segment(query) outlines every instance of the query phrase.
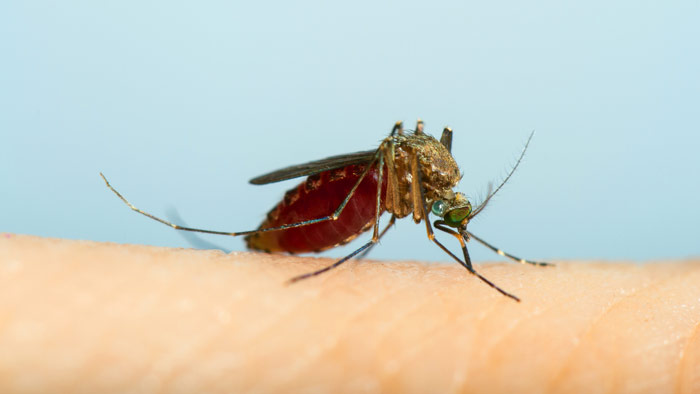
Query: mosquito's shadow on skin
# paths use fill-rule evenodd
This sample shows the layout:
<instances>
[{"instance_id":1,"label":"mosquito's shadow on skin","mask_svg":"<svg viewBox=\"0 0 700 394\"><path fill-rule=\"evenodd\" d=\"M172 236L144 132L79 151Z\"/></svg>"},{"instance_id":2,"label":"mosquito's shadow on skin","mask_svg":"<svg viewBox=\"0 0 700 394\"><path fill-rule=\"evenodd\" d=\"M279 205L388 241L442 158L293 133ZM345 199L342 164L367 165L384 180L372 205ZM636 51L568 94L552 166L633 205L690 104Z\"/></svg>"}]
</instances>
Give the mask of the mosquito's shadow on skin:
<instances>
[{"instance_id":1,"label":"mosquito's shadow on skin","mask_svg":"<svg viewBox=\"0 0 700 394\"><path fill-rule=\"evenodd\" d=\"M218 245L203 239L199 236L194 233L190 232L180 231L179 234L191 245L195 248L199 249L212 250L220 250L227 254L232 252L230 250ZM175 223L179 223L186 227L187 223L179 214L176 208L168 208L166 212L166 217L171 221Z\"/></svg>"}]
</instances>

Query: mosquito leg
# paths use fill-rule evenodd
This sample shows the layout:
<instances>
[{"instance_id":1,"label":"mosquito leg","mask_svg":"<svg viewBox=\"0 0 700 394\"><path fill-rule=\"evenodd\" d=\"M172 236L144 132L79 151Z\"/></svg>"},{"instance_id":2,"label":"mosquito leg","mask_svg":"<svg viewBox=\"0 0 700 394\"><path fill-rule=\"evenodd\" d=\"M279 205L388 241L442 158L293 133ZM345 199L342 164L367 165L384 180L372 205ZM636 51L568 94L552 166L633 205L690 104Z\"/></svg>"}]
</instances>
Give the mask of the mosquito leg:
<instances>
[{"instance_id":1,"label":"mosquito leg","mask_svg":"<svg viewBox=\"0 0 700 394\"><path fill-rule=\"evenodd\" d=\"M394 147L394 142L388 138L385 144L386 146L382 148L386 164L388 185L385 200L385 209L390 212L396 212L397 206L400 202L398 177L396 173L394 161L395 152ZM396 220L396 216L393 213L388 224L382 231L379 236L380 240L384 235L394 224ZM373 249L374 245L373 245L356 257L360 259L366 258L367 254ZM401 122L397 122L398 125Z\"/></svg>"},{"instance_id":2,"label":"mosquito leg","mask_svg":"<svg viewBox=\"0 0 700 394\"><path fill-rule=\"evenodd\" d=\"M439 225L439 221L436 221L436 227L457 237L462 245L465 261L460 259L451 252L441 243L436 238L428 217L427 201L425 199L420 170L419 165L414 155L411 162L413 178L413 182L418 182L418 190L420 201L419 206L414 205L414 218L415 216L415 210L421 210L422 217L425 221L428 238L470 272L485 283L503 295L513 299L518 302L521 300L516 296L507 292L474 270L463 238L457 233L449 229L443 228ZM414 194L414 201L416 201L416 197ZM415 194L415 186L413 189Z\"/></svg>"},{"instance_id":3,"label":"mosquito leg","mask_svg":"<svg viewBox=\"0 0 700 394\"><path fill-rule=\"evenodd\" d=\"M395 155L395 145L392 139L389 138L385 140L382 149L385 162L385 167L387 171L387 190L385 200L385 209L390 212L402 211L400 207L401 203L399 188L400 188L394 159Z\"/></svg>"},{"instance_id":4,"label":"mosquito leg","mask_svg":"<svg viewBox=\"0 0 700 394\"><path fill-rule=\"evenodd\" d=\"M347 256L330 265L315 271L300 275L292 278L288 280L289 284L297 282L301 280L313 277L337 267L344 263L358 254L359 254L377 242L373 239Z\"/></svg>"},{"instance_id":5,"label":"mosquito leg","mask_svg":"<svg viewBox=\"0 0 700 394\"><path fill-rule=\"evenodd\" d=\"M451 153L452 139L453 132L451 128L447 127L445 127L442 134L440 141L443 146Z\"/></svg>"},{"instance_id":6,"label":"mosquito leg","mask_svg":"<svg viewBox=\"0 0 700 394\"><path fill-rule=\"evenodd\" d=\"M203 233L210 234L232 236L237 236L263 232L284 230L285 229L304 226L330 220L335 220L334 216L339 214L337 211L332 215L317 219L314 219L301 222L263 229L235 232L218 231L182 226L171 222L153 215L136 207L127 200L115 189L111 185L101 172L100 173L108 188L114 192L126 205L134 211L177 230ZM348 199L342 203L340 208L344 208ZM349 195L350 197L353 191Z\"/></svg>"},{"instance_id":7,"label":"mosquito leg","mask_svg":"<svg viewBox=\"0 0 700 394\"><path fill-rule=\"evenodd\" d=\"M188 232L183 231L178 233L193 247L197 249L201 249L208 250L217 249L222 251L227 254L232 251L212 242L210 242L197 235L196 233ZM183 225L186 225L186 221L181 217L176 209L171 208L166 212L166 217L171 221L183 223Z\"/></svg>"},{"instance_id":8,"label":"mosquito leg","mask_svg":"<svg viewBox=\"0 0 700 394\"><path fill-rule=\"evenodd\" d=\"M522 264L529 264L537 266L553 266L555 265L550 263L544 262L540 262L523 259L510 254L488 243L470 232L467 232L468 235L477 241L501 256L504 256Z\"/></svg>"},{"instance_id":9,"label":"mosquito leg","mask_svg":"<svg viewBox=\"0 0 700 394\"><path fill-rule=\"evenodd\" d=\"M388 223L379 235L379 241L383 237L388 230L394 225L396 220L396 216L392 215ZM362 259L366 258L369 252L373 249L376 244L373 244L357 256L357 259Z\"/></svg>"},{"instance_id":10,"label":"mosquito leg","mask_svg":"<svg viewBox=\"0 0 700 394\"><path fill-rule=\"evenodd\" d=\"M374 245L376 244L389 226L388 225L380 235L379 230L379 220L382 212L381 201L383 176L384 158L383 155L379 157L379 175L378 186L376 196L376 206L374 228L372 239L367 243L353 252L349 255L341 259L330 265L315 271L304 274L291 278L288 282L289 284L321 274L339 266L350 259L357 255L367 251ZM390 221L390 225L393 224L394 215Z\"/></svg>"},{"instance_id":11,"label":"mosquito leg","mask_svg":"<svg viewBox=\"0 0 700 394\"><path fill-rule=\"evenodd\" d=\"M109 189L113 192L130 208L134 211L177 230L219 235L234 236L238 236L258 233L270 231L277 231L310 225L326 221L333 221L337 220L361 183L378 158L381 162L384 156L380 148L375 158L369 163L364 171L348 194L337 209L330 215L320 218L268 228L237 232L218 231L182 226L171 222L153 215L136 207L127 200L113 187L102 173L99 173Z\"/></svg>"},{"instance_id":12,"label":"mosquito leg","mask_svg":"<svg viewBox=\"0 0 700 394\"><path fill-rule=\"evenodd\" d=\"M380 236L379 229L379 222L382 211L381 200L382 194L383 182L384 160L385 156L382 151L382 153L379 157L378 179L375 206L375 218L373 235L372 240L374 243L378 242Z\"/></svg>"},{"instance_id":13,"label":"mosquito leg","mask_svg":"<svg viewBox=\"0 0 700 394\"><path fill-rule=\"evenodd\" d=\"M401 121L397 121L393 127L391 133L390 131L390 136L395 136L396 134L401 135L403 135L403 122Z\"/></svg>"},{"instance_id":14,"label":"mosquito leg","mask_svg":"<svg viewBox=\"0 0 700 394\"><path fill-rule=\"evenodd\" d=\"M426 225L427 236L431 241L436 242L439 246L463 265L464 263L456 257L439 243L436 239L432 228L428 219L428 215L429 211L426 206L425 194L422 185L422 177L419 164L415 153L412 153L410 159L411 172L412 176L411 190L413 206L413 215L415 223L419 223L422 218L425 221Z\"/></svg>"},{"instance_id":15,"label":"mosquito leg","mask_svg":"<svg viewBox=\"0 0 700 394\"><path fill-rule=\"evenodd\" d=\"M417 121L415 130L415 134L423 134L424 130L424 122L419 118Z\"/></svg>"},{"instance_id":16,"label":"mosquito leg","mask_svg":"<svg viewBox=\"0 0 700 394\"><path fill-rule=\"evenodd\" d=\"M409 162L411 174L411 199L413 211L413 218L415 223L420 223L421 219L425 219L428 227L427 216L429 211L422 209L425 202L425 198L422 183L422 177L417 156L414 152L410 152ZM430 238L432 235L432 229L428 229Z\"/></svg>"},{"instance_id":17,"label":"mosquito leg","mask_svg":"<svg viewBox=\"0 0 700 394\"><path fill-rule=\"evenodd\" d=\"M459 261L471 273L503 295L513 299L518 302L522 301L516 296L507 292L474 270L464 239L460 234L446 227L442 226L440 221L435 221L435 227L442 231L450 234L456 237L460 242L464 257L465 262L463 263L448 251L451 256ZM435 239L434 240L443 250L447 251L447 249Z\"/></svg>"}]
</instances>

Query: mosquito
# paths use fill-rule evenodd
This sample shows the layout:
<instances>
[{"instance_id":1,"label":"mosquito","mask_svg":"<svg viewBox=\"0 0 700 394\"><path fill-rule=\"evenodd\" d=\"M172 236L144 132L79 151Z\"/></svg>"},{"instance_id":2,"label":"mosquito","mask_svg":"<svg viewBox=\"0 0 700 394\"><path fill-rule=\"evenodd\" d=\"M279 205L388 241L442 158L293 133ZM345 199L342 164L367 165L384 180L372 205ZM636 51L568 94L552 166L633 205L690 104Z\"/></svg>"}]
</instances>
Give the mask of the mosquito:
<instances>
[{"instance_id":1,"label":"mosquito","mask_svg":"<svg viewBox=\"0 0 700 394\"><path fill-rule=\"evenodd\" d=\"M404 132L402 122L396 122L388 136L382 141L377 149L335 156L288 167L253 178L250 183L256 185L269 184L304 176L308 177L296 187L286 192L283 199L270 211L258 229L238 232L217 231L181 226L155 216L136 207L128 201L100 174L107 186L131 209L152 219L178 230L230 236L244 236L248 248L266 252L310 253L318 252L348 243L361 234L372 229L372 238L350 254L323 268L291 278L290 283L313 277L337 267L355 257L363 257L399 219L411 215L415 223L424 222L428 238L470 273L503 295L519 302L519 298L501 288L474 269L467 247L467 241L473 239L500 255L520 263L546 267L552 264L519 258L496 247L467 230L468 223L484 209L496 193L505 185L519 165L532 138L531 133L515 165L497 188L490 190L486 198L474 208L464 194L453 190L462 178L459 168L451 153L453 130L446 126L439 141L424 132L424 123L419 120L414 131ZM435 237L434 228L455 237L460 243L463 259L456 256ZM392 214L387 224L380 232L379 219L385 211ZM429 217L431 213L438 218L431 224Z\"/></svg>"}]
</instances>

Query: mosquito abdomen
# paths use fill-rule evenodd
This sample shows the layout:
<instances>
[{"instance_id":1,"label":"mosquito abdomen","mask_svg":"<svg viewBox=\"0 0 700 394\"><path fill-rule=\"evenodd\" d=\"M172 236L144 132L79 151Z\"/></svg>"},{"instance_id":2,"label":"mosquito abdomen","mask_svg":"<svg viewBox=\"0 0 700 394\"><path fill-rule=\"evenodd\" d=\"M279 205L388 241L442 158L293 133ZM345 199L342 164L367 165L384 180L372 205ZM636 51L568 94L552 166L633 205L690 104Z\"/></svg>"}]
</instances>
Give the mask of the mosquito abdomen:
<instances>
[{"instance_id":1,"label":"mosquito abdomen","mask_svg":"<svg viewBox=\"0 0 700 394\"><path fill-rule=\"evenodd\" d=\"M303 253L323 250L348 242L371 227L375 220L378 179L378 171L374 165L357 188L337 220L331 220L283 230L257 233L246 237L247 246L252 249L273 252ZM282 201L269 212L266 220L260 225L261 229L326 217L333 214L350 192L366 168L364 165L352 165L324 172L309 177L303 182L286 193ZM386 175L382 185L382 206L380 212L384 210L384 198L386 191Z\"/></svg>"}]
</instances>

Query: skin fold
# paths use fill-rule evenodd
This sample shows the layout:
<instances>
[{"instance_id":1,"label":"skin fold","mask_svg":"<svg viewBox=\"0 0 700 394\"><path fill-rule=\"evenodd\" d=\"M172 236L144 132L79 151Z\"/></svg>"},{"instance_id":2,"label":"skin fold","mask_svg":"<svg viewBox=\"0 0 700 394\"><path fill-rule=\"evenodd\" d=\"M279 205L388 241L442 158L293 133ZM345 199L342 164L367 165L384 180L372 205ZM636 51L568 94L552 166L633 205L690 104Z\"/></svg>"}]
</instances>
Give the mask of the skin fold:
<instances>
[{"instance_id":1,"label":"skin fold","mask_svg":"<svg viewBox=\"0 0 700 394\"><path fill-rule=\"evenodd\" d=\"M555 267L534 267L502 262L476 265L477 271L523 299L519 304L497 293L454 263L352 261L334 271L288 286L286 279L330 264L332 259L235 252L231 253L66 240L0 233L0 392L182 392L417 392L596 392L700 393L700 260L643 263L557 262Z\"/></svg>"}]
</instances>

